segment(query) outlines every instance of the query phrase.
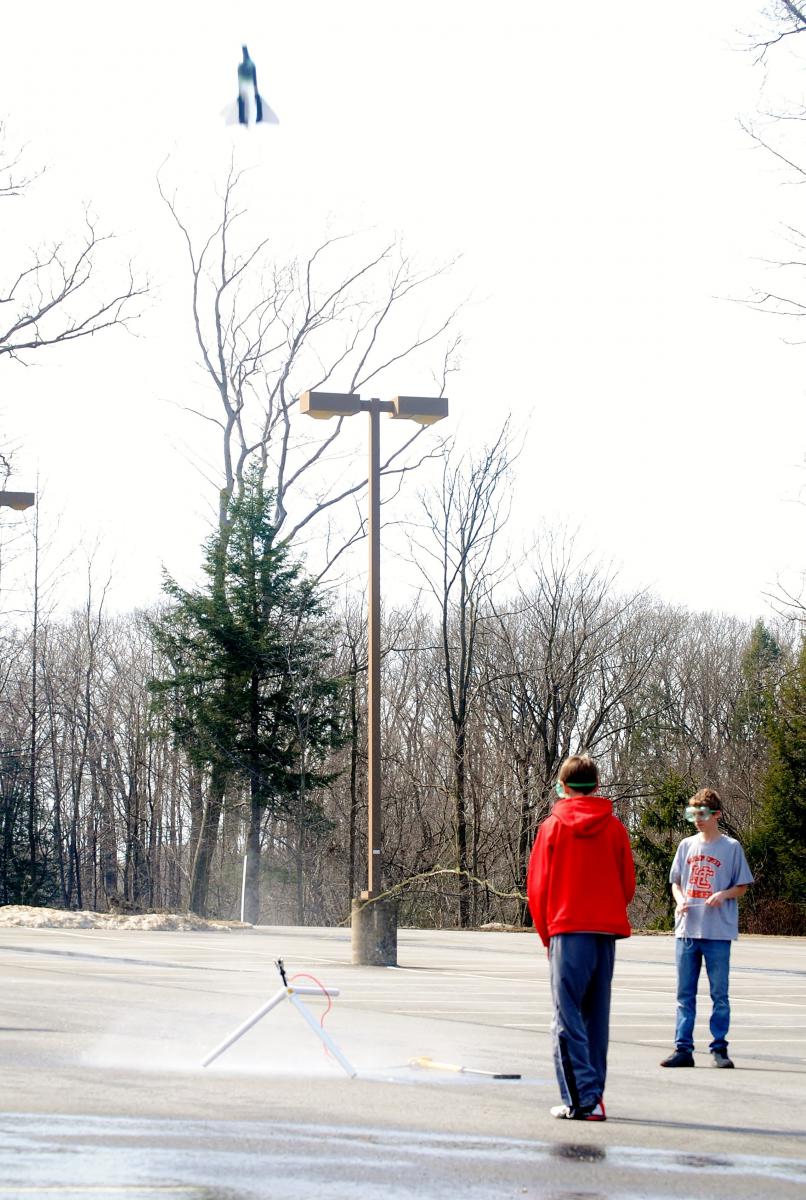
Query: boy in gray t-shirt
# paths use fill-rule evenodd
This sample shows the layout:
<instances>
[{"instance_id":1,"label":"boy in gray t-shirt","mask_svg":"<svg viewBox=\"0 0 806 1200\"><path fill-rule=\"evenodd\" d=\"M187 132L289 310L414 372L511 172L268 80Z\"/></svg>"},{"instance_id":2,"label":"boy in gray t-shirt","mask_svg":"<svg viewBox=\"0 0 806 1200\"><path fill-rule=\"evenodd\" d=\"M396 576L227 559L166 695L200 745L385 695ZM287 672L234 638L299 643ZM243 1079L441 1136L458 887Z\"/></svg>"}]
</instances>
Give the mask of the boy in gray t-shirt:
<instances>
[{"instance_id":1,"label":"boy in gray t-shirt","mask_svg":"<svg viewBox=\"0 0 806 1200\"><path fill-rule=\"evenodd\" d=\"M678 847L669 876L676 904L675 937L677 976L677 1017L675 1034L676 1050L660 1064L664 1067L694 1067L693 1035L696 1012L697 985L703 960L706 966L713 1005L710 1023L712 1065L729 1069L734 1065L726 1052L730 1015L728 988L731 941L738 937L738 901L753 879L740 843L720 832L721 799L715 790L704 788L691 797L685 815L697 827L697 834L682 841Z\"/></svg>"}]
</instances>

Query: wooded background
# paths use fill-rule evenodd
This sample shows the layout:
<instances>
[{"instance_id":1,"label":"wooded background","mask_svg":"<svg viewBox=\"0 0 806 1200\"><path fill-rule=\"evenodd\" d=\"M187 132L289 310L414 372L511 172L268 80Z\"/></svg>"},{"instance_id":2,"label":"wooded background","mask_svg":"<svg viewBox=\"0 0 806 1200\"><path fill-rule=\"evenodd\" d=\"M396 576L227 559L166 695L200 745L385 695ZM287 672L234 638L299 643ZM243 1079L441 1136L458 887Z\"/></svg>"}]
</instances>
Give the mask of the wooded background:
<instances>
[{"instance_id":1,"label":"wooded background","mask_svg":"<svg viewBox=\"0 0 806 1200\"><path fill-rule=\"evenodd\" d=\"M167 577L162 601L149 611L111 613L104 578L89 559L85 603L68 615L57 606L59 571L36 511L26 525L0 508L0 902L100 909L113 905L238 916L244 855L248 853L247 914L252 921L331 924L348 920L351 899L366 885L366 616L362 589L335 586L341 564L364 535L365 466L344 420L314 430L297 412L297 396L307 388L375 389L388 371L426 362L435 394L446 395L461 343L456 310L431 300L450 265L422 272L396 241L351 251L348 238L329 238L304 259L278 263L267 240L249 240L245 183L233 161L212 227L194 228L192 206L161 180L160 192L187 257L188 316L209 387L209 405L194 413L217 430L217 520L199 554L200 583L190 589ZM604 788L632 836L640 880L632 918L639 927L668 927L672 912L666 877L676 843L691 830L682 816L687 797L706 784L722 793L726 832L741 839L758 880L742 904L744 928L775 933L806 933L806 613L801 596L777 592L764 622L678 609L645 592L626 592L609 568L562 530L547 531L517 555L506 541L509 482L519 454L518 432L504 413L495 442L464 455L451 440L418 430L396 445L381 466L387 500L405 486L420 498L408 525L408 558L420 590L405 602L387 594L383 617L383 853L385 886L399 896L401 923L432 926L525 923L524 876L537 826L550 810L558 767L568 753L589 750L600 762ZM1 283L0 361L27 362L50 347L128 327L150 297L146 277L114 261L114 240L87 216L39 251L19 245ZM0 125L0 203L25 201L39 170ZM787 1L770 6L771 35L754 46L761 63L806 30L806 12ZM780 265L798 273L793 287L753 297L756 307L802 318L802 255ZM786 143L793 123L780 122L771 133L747 132L788 168L803 175ZM15 447L0 437L0 483L13 475ZM7 601L9 570L26 585Z\"/></svg>"},{"instance_id":2,"label":"wooded background","mask_svg":"<svg viewBox=\"0 0 806 1200\"><path fill-rule=\"evenodd\" d=\"M439 926L524 922L524 875L537 824L549 813L558 767L566 754L586 747L601 763L605 791L632 835L641 882L632 917L639 927L664 927L672 913L666 879L675 845L692 830L683 819L684 802L700 785L715 785L723 797L725 830L743 841L758 881L745 904L745 925L758 931L803 932L806 658L796 622L752 626L733 618L675 610L644 595L624 596L604 571L573 559L571 545L550 540L530 563L521 585L495 598L477 593L472 576L460 596L444 593L442 609L424 600L399 608L387 602L383 624L383 769L385 886L399 888L402 924ZM291 699L285 737L289 756L255 803L254 777L262 762L277 765L277 743L267 742L252 761L229 715L220 719L234 741L213 754L179 726L154 691L154 681L176 681L176 664L154 636L180 602L157 611L106 616L102 599L88 592L86 607L63 620L40 619L36 639L19 623L2 628L0 691L0 902L100 909L123 900L135 908L185 909L233 919L239 915L242 865L251 825L256 868L251 919L266 923L335 924L346 920L366 871L366 634L361 598L316 612L316 648L302 690ZM308 735L314 686L326 692L333 728L313 744ZM278 695L269 672L260 682L270 709Z\"/></svg>"}]
</instances>

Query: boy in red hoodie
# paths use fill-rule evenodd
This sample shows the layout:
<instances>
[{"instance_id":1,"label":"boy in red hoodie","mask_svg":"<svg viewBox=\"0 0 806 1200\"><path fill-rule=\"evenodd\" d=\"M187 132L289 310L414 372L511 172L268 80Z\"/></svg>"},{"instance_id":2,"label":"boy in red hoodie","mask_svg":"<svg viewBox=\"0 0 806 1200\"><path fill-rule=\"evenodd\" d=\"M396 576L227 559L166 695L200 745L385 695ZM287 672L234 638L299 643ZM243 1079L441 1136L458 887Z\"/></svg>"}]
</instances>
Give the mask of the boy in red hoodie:
<instances>
[{"instance_id":1,"label":"boy in red hoodie","mask_svg":"<svg viewBox=\"0 0 806 1200\"><path fill-rule=\"evenodd\" d=\"M575 755L562 763L556 788L559 799L537 833L528 868L527 895L533 922L549 954L554 1017L552 1025L555 1067L563 1104L550 1109L552 1116L562 1119L600 1121L607 1119L603 1101L609 1032L610 999L616 939L631 935L626 909L635 891L634 865L627 831L612 811L611 801L597 794L599 785L598 767L589 755Z\"/></svg>"}]
</instances>

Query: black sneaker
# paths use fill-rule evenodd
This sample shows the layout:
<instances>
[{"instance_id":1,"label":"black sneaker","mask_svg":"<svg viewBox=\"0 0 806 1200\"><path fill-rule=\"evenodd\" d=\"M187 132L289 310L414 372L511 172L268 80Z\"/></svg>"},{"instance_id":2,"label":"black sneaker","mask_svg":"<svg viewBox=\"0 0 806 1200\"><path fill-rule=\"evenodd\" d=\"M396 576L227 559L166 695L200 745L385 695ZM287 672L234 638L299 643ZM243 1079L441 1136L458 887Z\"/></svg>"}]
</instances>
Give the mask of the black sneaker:
<instances>
[{"instance_id":1,"label":"black sneaker","mask_svg":"<svg viewBox=\"0 0 806 1200\"><path fill-rule=\"evenodd\" d=\"M719 1068L734 1068L734 1064L725 1051L719 1050L715 1050L711 1052L712 1066Z\"/></svg>"},{"instance_id":2,"label":"black sneaker","mask_svg":"<svg viewBox=\"0 0 806 1200\"><path fill-rule=\"evenodd\" d=\"M695 1063L692 1051L677 1049L660 1063L661 1067L671 1068L688 1067L694 1067Z\"/></svg>"},{"instance_id":3,"label":"black sneaker","mask_svg":"<svg viewBox=\"0 0 806 1200\"><path fill-rule=\"evenodd\" d=\"M582 1121L594 1121L601 1122L606 1120L606 1114L603 1099L593 1105L575 1108L564 1105L553 1106L550 1110L550 1114L555 1118Z\"/></svg>"}]
</instances>

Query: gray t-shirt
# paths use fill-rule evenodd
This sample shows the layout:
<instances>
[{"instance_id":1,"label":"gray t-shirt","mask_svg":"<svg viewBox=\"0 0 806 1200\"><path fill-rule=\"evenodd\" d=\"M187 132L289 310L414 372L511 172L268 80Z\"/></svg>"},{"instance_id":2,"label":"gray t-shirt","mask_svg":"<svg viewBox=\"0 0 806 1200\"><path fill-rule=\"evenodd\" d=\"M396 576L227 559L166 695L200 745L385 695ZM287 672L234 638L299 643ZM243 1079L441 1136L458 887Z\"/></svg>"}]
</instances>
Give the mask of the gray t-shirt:
<instances>
[{"instance_id":1,"label":"gray t-shirt","mask_svg":"<svg viewBox=\"0 0 806 1200\"><path fill-rule=\"evenodd\" d=\"M738 885L751 884L754 880L739 841L722 834L714 842L706 843L698 833L680 842L668 879L680 887L691 906L687 912L675 916L675 937L733 940L738 937L738 905L736 899L725 900L720 906L706 906L705 900L714 893Z\"/></svg>"}]
</instances>

